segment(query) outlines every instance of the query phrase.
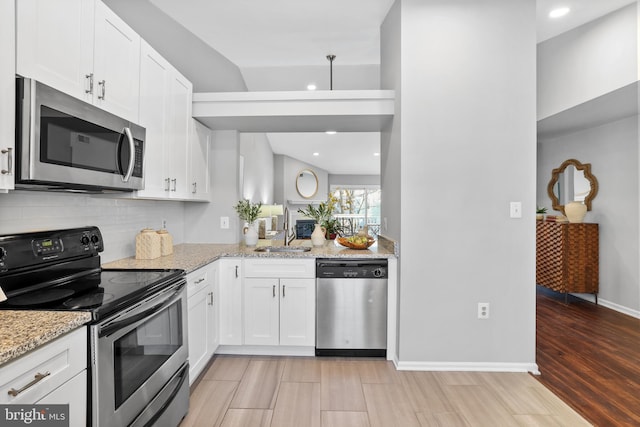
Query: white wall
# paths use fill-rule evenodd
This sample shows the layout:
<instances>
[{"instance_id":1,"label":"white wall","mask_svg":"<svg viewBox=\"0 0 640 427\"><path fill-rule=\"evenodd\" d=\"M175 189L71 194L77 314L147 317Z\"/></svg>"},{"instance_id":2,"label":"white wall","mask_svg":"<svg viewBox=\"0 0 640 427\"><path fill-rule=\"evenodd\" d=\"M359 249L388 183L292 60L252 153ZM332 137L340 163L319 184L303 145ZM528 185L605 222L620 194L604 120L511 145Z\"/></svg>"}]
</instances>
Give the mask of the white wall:
<instances>
[{"instance_id":1,"label":"white wall","mask_svg":"<svg viewBox=\"0 0 640 427\"><path fill-rule=\"evenodd\" d=\"M333 186L350 185L380 185L380 175L351 175L333 174L329 174L328 178L329 182L328 183L329 187Z\"/></svg>"},{"instance_id":2,"label":"white wall","mask_svg":"<svg viewBox=\"0 0 640 427\"><path fill-rule=\"evenodd\" d=\"M244 174L242 194L245 199L249 199L254 203L261 202L264 204L273 204L274 200L274 158L269 141L264 133L240 133L240 155L244 157Z\"/></svg>"},{"instance_id":3,"label":"white wall","mask_svg":"<svg viewBox=\"0 0 640 427\"><path fill-rule=\"evenodd\" d=\"M625 86L638 80L638 29L637 4L633 4L553 38L538 44L538 65L537 74L538 97L537 118L543 119L577 105Z\"/></svg>"},{"instance_id":4,"label":"white wall","mask_svg":"<svg viewBox=\"0 0 640 427\"><path fill-rule=\"evenodd\" d=\"M569 158L574 158L583 163L591 163L592 172L598 181L599 191L592 203L592 210L587 213L584 221L599 223L600 247L600 285L599 302L616 309L640 317L640 281L638 267L639 206L638 145L638 115L614 122L547 140L538 142L538 172L537 199L539 205L549 207L549 214L560 214L551 210L551 203L546 191L552 169L559 167L562 162Z\"/></svg>"},{"instance_id":5,"label":"white wall","mask_svg":"<svg viewBox=\"0 0 640 427\"><path fill-rule=\"evenodd\" d=\"M400 244L401 264L399 347L400 366L412 368L535 370L535 236L534 229L535 187L535 44L535 2L506 0L457 0L453 6L449 0L400 0L399 22L384 22L382 43L383 61L400 60L400 82L397 75L398 64L382 64L381 73L384 88L394 88L401 93L400 109L396 111L393 128L383 136L383 156L400 154L399 166L393 159L383 164L382 178L384 194L401 193L399 206L391 205L384 199L383 216L401 218ZM522 201L523 219L509 219L509 201ZM491 319L477 320L477 305L480 301L491 303ZM396 4L390 13L393 19L398 12ZM401 184L394 178L398 166Z\"/></svg>"},{"instance_id":6,"label":"white wall","mask_svg":"<svg viewBox=\"0 0 640 427\"><path fill-rule=\"evenodd\" d=\"M105 250L101 255L102 261L107 262L135 255L135 235L143 228L151 228L158 229L162 227L162 221L166 220L167 229L173 235L174 245L185 242L183 228L184 219L183 202L164 202L141 200L119 199L108 196L91 196L83 194L30 191L13 191L8 194L0 195L0 234L8 234L42 230L88 226L98 226L103 234Z\"/></svg>"}]
</instances>

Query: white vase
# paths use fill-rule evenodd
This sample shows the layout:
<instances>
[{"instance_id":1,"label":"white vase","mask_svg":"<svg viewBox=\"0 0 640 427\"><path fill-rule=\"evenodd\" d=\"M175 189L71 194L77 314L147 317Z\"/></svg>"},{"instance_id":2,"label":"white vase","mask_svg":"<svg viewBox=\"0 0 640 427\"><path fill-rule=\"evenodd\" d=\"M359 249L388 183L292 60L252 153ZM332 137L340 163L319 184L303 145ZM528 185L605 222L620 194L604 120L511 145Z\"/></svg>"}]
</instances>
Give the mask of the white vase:
<instances>
[{"instance_id":1,"label":"white vase","mask_svg":"<svg viewBox=\"0 0 640 427\"><path fill-rule=\"evenodd\" d=\"M311 239L313 247L314 246L323 246L325 243L325 239L326 229L318 224L316 222L314 230L311 235Z\"/></svg>"},{"instance_id":2,"label":"white vase","mask_svg":"<svg viewBox=\"0 0 640 427\"><path fill-rule=\"evenodd\" d=\"M243 229L244 237L246 246L256 246L258 241L259 236L254 223L251 223Z\"/></svg>"},{"instance_id":3,"label":"white vase","mask_svg":"<svg viewBox=\"0 0 640 427\"><path fill-rule=\"evenodd\" d=\"M587 210L587 206L580 202L573 201L565 204L564 208L565 214L568 219L570 223L582 223L586 214Z\"/></svg>"}]
</instances>

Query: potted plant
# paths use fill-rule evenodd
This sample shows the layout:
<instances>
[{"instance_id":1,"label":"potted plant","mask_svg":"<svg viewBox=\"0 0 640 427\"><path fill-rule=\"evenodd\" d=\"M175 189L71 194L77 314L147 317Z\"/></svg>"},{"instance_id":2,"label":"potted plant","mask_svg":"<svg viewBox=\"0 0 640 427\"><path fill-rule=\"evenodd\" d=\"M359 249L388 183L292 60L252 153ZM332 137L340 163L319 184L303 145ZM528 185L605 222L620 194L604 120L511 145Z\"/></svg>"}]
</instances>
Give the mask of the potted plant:
<instances>
[{"instance_id":1,"label":"potted plant","mask_svg":"<svg viewBox=\"0 0 640 427\"><path fill-rule=\"evenodd\" d=\"M544 218L544 214L546 214L547 210L547 208L545 207L537 207L536 212L536 220L543 220Z\"/></svg>"},{"instance_id":2,"label":"potted plant","mask_svg":"<svg viewBox=\"0 0 640 427\"><path fill-rule=\"evenodd\" d=\"M298 212L305 216L313 219L320 227L324 229L325 237L329 239L333 239L342 232L342 227L340 223L337 219L332 217L333 209L333 204L330 199L328 202L321 202L317 208L310 204L307 207L307 209L299 209Z\"/></svg>"},{"instance_id":3,"label":"potted plant","mask_svg":"<svg viewBox=\"0 0 640 427\"><path fill-rule=\"evenodd\" d=\"M247 199L243 200L240 200L234 207L240 218L242 220L246 221L248 225L243 228L243 233L245 236L245 244L248 246L256 246L258 239L258 233L254 224L259 215L262 203L253 204Z\"/></svg>"}]
</instances>

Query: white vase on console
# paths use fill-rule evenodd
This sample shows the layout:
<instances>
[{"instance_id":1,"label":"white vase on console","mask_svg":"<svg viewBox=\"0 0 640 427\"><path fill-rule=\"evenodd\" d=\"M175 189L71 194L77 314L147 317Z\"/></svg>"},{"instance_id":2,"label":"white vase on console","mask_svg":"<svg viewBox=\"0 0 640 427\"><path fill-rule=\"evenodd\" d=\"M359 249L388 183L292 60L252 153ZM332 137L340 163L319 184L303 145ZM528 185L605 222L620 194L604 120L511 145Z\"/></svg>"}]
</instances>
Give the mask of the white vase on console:
<instances>
[{"instance_id":1,"label":"white vase on console","mask_svg":"<svg viewBox=\"0 0 640 427\"><path fill-rule=\"evenodd\" d=\"M586 214L587 210L587 206L581 202L573 201L565 204L564 209L566 215L570 223L582 223Z\"/></svg>"}]
</instances>

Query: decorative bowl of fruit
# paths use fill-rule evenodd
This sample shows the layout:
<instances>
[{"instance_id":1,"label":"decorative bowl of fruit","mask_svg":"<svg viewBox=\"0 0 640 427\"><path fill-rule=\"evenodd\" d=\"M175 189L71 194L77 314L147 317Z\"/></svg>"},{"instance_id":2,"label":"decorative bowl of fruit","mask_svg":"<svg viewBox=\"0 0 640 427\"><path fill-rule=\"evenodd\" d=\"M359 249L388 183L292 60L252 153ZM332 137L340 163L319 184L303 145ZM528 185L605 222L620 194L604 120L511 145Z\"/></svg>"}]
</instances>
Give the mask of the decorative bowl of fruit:
<instances>
[{"instance_id":1,"label":"decorative bowl of fruit","mask_svg":"<svg viewBox=\"0 0 640 427\"><path fill-rule=\"evenodd\" d=\"M375 239L369 236L363 235L354 235L347 237L339 237L336 239L339 244L348 248L355 249L366 249L375 243Z\"/></svg>"}]
</instances>

